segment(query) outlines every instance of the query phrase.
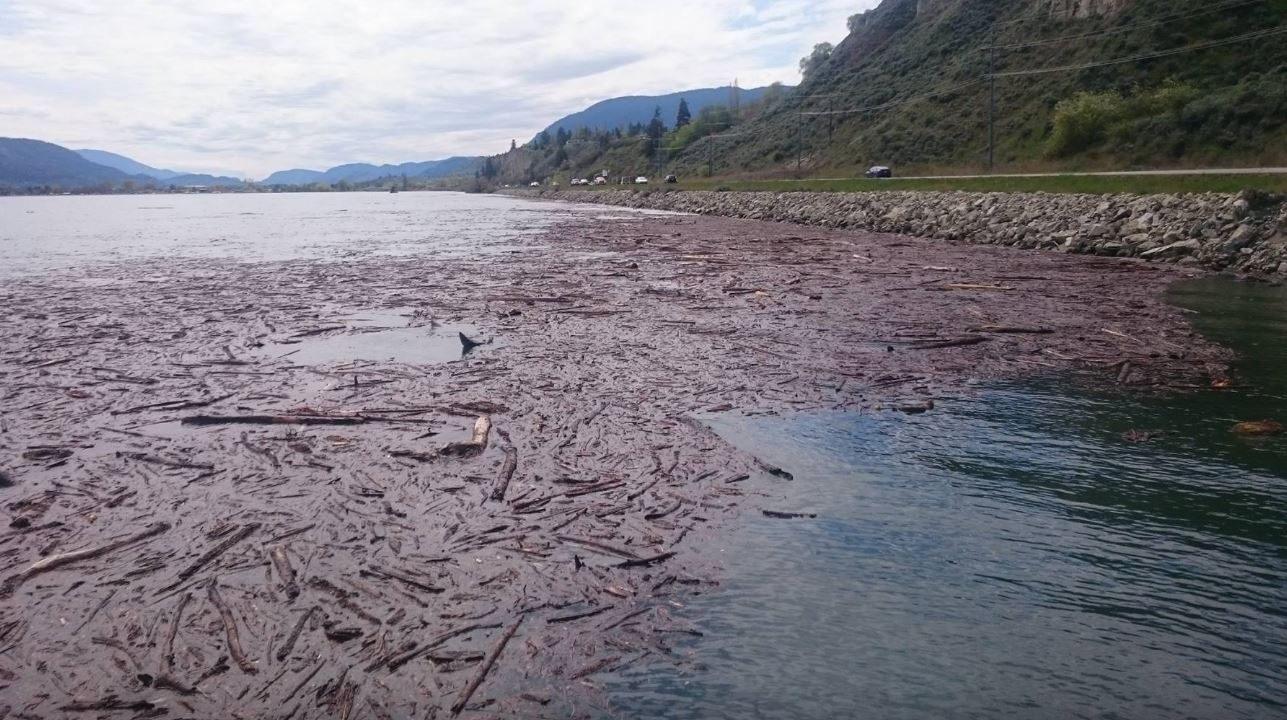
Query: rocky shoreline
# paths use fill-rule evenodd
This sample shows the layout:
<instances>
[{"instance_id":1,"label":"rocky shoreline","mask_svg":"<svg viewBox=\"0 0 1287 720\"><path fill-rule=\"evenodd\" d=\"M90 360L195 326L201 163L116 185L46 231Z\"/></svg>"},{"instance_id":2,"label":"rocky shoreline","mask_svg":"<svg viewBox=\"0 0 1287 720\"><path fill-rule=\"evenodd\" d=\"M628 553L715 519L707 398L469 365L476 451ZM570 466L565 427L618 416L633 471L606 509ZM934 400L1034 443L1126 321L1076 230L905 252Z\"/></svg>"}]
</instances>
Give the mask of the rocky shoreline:
<instances>
[{"instance_id":1,"label":"rocky shoreline","mask_svg":"<svg viewBox=\"0 0 1287 720\"><path fill-rule=\"evenodd\" d=\"M1089 195L1085 194L928 192L902 191L853 193L692 191L649 188L622 190L511 190L509 194L629 207L900 234L953 241L1169 262L1264 276L1287 276L1287 197L1252 191L1230 194Z\"/></svg>"}]
</instances>

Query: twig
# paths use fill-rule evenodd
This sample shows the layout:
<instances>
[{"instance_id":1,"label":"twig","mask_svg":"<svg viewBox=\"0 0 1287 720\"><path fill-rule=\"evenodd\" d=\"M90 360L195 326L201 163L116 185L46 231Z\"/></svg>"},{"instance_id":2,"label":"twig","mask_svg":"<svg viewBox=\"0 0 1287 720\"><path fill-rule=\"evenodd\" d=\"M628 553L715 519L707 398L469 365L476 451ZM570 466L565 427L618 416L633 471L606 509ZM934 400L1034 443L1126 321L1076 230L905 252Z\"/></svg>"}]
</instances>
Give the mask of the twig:
<instances>
[{"instance_id":1,"label":"twig","mask_svg":"<svg viewBox=\"0 0 1287 720\"><path fill-rule=\"evenodd\" d=\"M526 615L520 614L516 620L512 623L486 658L474 677L461 692L451 709L452 713L458 715L464 708L471 697L481 684L503 651L506 645L519 628Z\"/></svg>"}]
</instances>

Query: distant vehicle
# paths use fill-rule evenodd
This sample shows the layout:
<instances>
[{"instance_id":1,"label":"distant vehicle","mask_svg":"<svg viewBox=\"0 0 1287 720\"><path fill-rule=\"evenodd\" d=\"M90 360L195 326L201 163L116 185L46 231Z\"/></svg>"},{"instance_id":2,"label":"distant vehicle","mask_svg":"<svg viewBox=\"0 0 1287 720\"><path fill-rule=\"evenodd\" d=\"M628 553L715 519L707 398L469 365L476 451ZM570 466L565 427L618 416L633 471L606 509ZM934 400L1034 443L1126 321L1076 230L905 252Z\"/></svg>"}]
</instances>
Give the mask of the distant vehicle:
<instances>
[{"instance_id":1,"label":"distant vehicle","mask_svg":"<svg viewBox=\"0 0 1287 720\"><path fill-rule=\"evenodd\" d=\"M873 166L865 172L865 177L870 178L892 178L892 170L886 166Z\"/></svg>"},{"instance_id":2,"label":"distant vehicle","mask_svg":"<svg viewBox=\"0 0 1287 720\"><path fill-rule=\"evenodd\" d=\"M606 185L608 182L607 177L603 176L597 176L594 180L594 185Z\"/></svg>"},{"instance_id":3,"label":"distant vehicle","mask_svg":"<svg viewBox=\"0 0 1287 720\"><path fill-rule=\"evenodd\" d=\"M634 181L635 184L648 184L649 180L646 176L637 176Z\"/></svg>"},{"instance_id":4,"label":"distant vehicle","mask_svg":"<svg viewBox=\"0 0 1287 720\"><path fill-rule=\"evenodd\" d=\"M590 185L590 180L585 178L576 178L571 181L571 185L578 186Z\"/></svg>"},{"instance_id":5,"label":"distant vehicle","mask_svg":"<svg viewBox=\"0 0 1287 720\"><path fill-rule=\"evenodd\" d=\"M529 184L529 187L538 187L540 186L540 182L538 181L534 181Z\"/></svg>"},{"instance_id":6,"label":"distant vehicle","mask_svg":"<svg viewBox=\"0 0 1287 720\"><path fill-rule=\"evenodd\" d=\"M677 183L678 179L676 175L673 174L665 175L664 182L670 184Z\"/></svg>"}]
</instances>

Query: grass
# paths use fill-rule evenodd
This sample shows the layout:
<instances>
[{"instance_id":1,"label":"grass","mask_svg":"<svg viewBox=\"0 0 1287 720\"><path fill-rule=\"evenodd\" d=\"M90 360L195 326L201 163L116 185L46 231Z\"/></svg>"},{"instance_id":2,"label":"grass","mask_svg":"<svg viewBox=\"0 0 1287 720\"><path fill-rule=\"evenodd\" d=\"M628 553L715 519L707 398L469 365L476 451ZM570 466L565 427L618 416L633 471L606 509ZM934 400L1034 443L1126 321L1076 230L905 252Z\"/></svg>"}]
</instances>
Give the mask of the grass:
<instances>
[{"instance_id":1,"label":"grass","mask_svg":"<svg viewBox=\"0 0 1287 720\"><path fill-rule=\"evenodd\" d=\"M1104 194L1123 193L1146 194L1177 193L1235 193L1247 188L1278 193L1287 193L1287 174L1239 175L1176 175L1123 176L1101 175L1068 175L1044 177L998 177L919 179L885 179L877 180L861 178L782 180L764 180L696 179L662 187L675 189L789 192L799 191L849 192L894 191L1038 192Z\"/></svg>"}]
</instances>

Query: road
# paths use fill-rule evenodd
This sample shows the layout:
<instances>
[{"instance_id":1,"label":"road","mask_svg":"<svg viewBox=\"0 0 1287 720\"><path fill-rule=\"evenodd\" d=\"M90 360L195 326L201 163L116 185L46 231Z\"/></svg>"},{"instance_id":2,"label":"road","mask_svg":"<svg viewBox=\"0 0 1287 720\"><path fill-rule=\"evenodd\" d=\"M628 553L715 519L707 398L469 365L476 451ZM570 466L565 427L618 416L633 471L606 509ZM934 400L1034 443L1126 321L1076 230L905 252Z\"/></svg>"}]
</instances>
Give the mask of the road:
<instances>
[{"instance_id":1,"label":"road","mask_svg":"<svg viewBox=\"0 0 1287 720\"><path fill-rule=\"evenodd\" d=\"M920 180L992 178L1031 178L1054 177L1103 176L1155 176L1178 175L1242 175L1287 174L1287 167L1269 167L1265 168L1217 168L1195 169L1118 171L1055 173L1025 173L958 175L900 176L899 179ZM825 180L846 180L852 178L821 178Z\"/></svg>"}]
</instances>

